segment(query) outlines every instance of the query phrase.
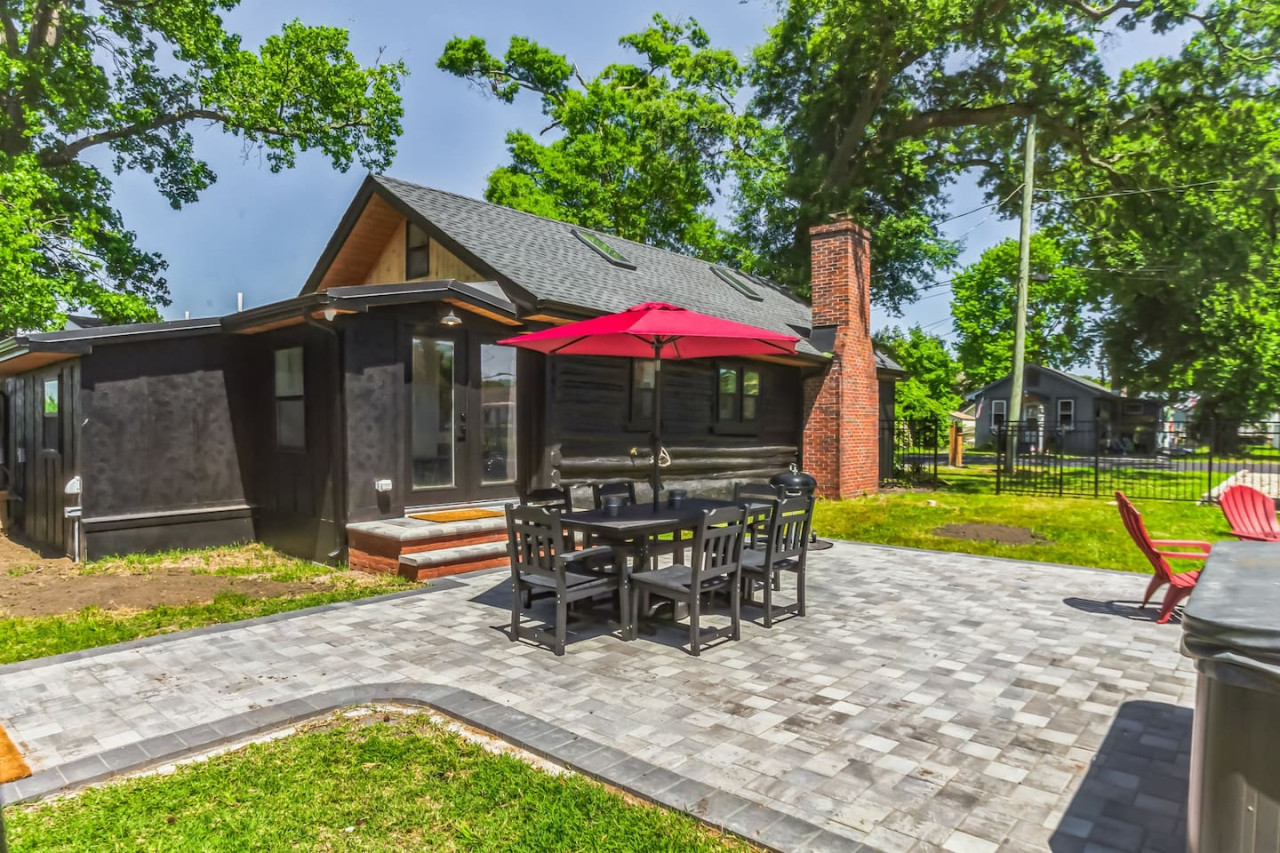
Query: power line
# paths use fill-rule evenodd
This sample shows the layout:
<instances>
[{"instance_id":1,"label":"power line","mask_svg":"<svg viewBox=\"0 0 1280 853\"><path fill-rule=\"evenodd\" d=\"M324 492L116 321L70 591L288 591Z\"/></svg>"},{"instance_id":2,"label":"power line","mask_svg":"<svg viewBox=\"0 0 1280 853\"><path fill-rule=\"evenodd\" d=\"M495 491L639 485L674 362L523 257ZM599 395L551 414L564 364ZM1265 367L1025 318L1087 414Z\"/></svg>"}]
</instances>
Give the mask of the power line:
<instances>
[{"instance_id":1,"label":"power line","mask_svg":"<svg viewBox=\"0 0 1280 853\"><path fill-rule=\"evenodd\" d=\"M1041 204L1101 199L1134 195L1142 195L1185 191L1199 187L1228 182L1235 179L1228 178L1203 181L1189 184L1152 188L1138 188L1090 195L1076 196L1070 196L1052 201L1041 202ZM1063 191L1050 189L1036 190L1041 193L1061 195Z\"/></svg>"}]
</instances>

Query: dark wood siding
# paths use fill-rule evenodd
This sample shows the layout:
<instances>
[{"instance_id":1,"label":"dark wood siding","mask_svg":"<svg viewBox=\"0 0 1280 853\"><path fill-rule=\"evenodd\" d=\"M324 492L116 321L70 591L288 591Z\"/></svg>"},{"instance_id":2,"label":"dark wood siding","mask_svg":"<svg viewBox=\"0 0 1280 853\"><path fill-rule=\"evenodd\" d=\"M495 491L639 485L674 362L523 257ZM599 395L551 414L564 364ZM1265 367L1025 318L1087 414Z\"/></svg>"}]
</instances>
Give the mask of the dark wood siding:
<instances>
[{"instance_id":1,"label":"dark wood siding","mask_svg":"<svg viewBox=\"0 0 1280 853\"><path fill-rule=\"evenodd\" d=\"M8 413L4 459L8 473L12 528L19 537L47 552L70 554L72 550L71 525L64 517L66 483L79 472L81 430L80 360L74 360L5 380L4 386ZM45 447L43 393L45 379L59 379L59 409L56 447Z\"/></svg>"},{"instance_id":2,"label":"dark wood siding","mask_svg":"<svg viewBox=\"0 0 1280 853\"><path fill-rule=\"evenodd\" d=\"M228 388L229 341L217 336L155 341L141 341L100 346L83 359L83 509L87 557L95 558L110 554L217 545L253 539L253 530Z\"/></svg>"},{"instance_id":3,"label":"dark wood siding","mask_svg":"<svg viewBox=\"0 0 1280 853\"><path fill-rule=\"evenodd\" d=\"M334 340L328 333L303 324L256 335L233 338L235 369L230 387L247 494L253 507L257 539L296 556L321 562L335 562L339 557L340 540L335 517L334 422L336 399ZM291 347L303 347L303 358L305 447L294 450L276 446L275 351Z\"/></svg>"},{"instance_id":4,"label":"dark wood siding","mask_svg":"<svg viewBox=\"0 0 1280 853\"><path fill-rule=\"evenodd\" d=\"M758 429L755 435L725 435L714 432L716 362L709 360L663 363L663 442L673 461L664 471L664 484L708 495L730 493L734 482L766 479L797 461L801 427L800 417L802 376L799 368L752 361L761 374ZM581 485L592 481L620 478L647 481L650 469L647 426L629 423L631 362L627 359L550 357L547 441L548 471L542 478L568 485Z\"/></svg>"}]
</instances>

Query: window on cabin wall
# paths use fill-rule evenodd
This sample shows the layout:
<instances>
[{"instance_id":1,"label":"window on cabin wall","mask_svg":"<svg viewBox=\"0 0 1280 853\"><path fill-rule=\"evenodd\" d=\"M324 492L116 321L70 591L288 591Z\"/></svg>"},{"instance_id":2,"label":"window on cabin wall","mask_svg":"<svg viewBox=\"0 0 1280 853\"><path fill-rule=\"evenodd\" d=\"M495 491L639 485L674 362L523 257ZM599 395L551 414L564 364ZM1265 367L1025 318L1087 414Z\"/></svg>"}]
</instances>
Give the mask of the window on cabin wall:
<instances>
[{"instance_id":1,"label":"window on cabin wall","mask_svg":"<svg viewBox=\"0 0 1280 853\"><path fill-rule=\"evenodd\" d=\"M305 443L304 348L299 346L274 350L275 435L277 448L289 450L305 450Z\"/></svg>"},{"instance_id":2,"label":"window on cabin wall","mask_svg":"<svg viewBox=\"0 0 1280 853\"><path fill-rule=\"evenodd\" d=\"M633 429L651 429L655 404L657 362L652 359L632 359L632 365L629 410L629 419Z\"/></svg>"},{"instance_id":3,"label":"window on cabin wall","mask_svg":"<svg viewBox=\"0 0 1280 853\"><path fill-rule=\"evenodd\" d=\"M41 443L43 449L54 451L61 451L60 408L60 380L56 376L43 380L43 409Z\"/></svg>"},{"instance_id":4,"label":"window on cabin wall","mask_svg":"<svg viewBox=\"0 0 1280 853\"><path fill-rule=\"evenodd\" d=\"M407 225L406 242L406 265L405 276L406 280L426 278L430 276L430 239L428 233L419 226L411 223Z\"/></svg>"},{"instance_id":5,"label":"window on cabin wall","mask_svg":"<svg viewBox=\"0 0 1280 853\"><path fill-rule=\"evenodd\" d=\"M716 430L731 432L754 432L758 428L759 402L761 386L760 370L747 365L717 364L716 387Z\"/></svg>"}]
</instances>

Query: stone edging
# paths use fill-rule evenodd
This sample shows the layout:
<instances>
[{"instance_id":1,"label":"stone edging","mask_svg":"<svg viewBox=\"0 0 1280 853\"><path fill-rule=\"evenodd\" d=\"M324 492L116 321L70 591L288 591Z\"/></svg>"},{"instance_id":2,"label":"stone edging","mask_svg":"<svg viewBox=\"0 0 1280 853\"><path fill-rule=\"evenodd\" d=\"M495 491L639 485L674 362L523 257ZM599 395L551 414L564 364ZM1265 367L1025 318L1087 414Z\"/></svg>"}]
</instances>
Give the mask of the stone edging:
<instances>
[{"instance_id":1,"label":"stone edging","mask_svg":"<svg viewBox=\"0 0 1280 853\"><path fill-rule=\"evenodd\" d=\"M30 777L0 786L0 804L33 800L99 783L120 775L170 763L358 705L383 703L426 707L488 733L529 752L664 807L687 813L709 826L741 836L769 850L796 853L842 852L877 853L871 848L800 819L683 776L462 689L424 683L386 683L340 688L253 710L207 724L130 744L37 772Z\"/></svg>"},{"instance_id":2,"label":"stone edging","mask_svg":"<svg viewBox=\"0 0 1280 853\"><path fill-rule=\"evenodd\" d=\"M190 629L154 635L111 645L93 647L77 651L0 665L0 677L14 673L118 652L134 650L181 639L213 635L229 631L368 604L384 602L442 591L463 585L459 581L448 579L432 580L428 586L363 598L354 599L272 614L238 621L221 623Z\"/></svg>"}]
</instances>

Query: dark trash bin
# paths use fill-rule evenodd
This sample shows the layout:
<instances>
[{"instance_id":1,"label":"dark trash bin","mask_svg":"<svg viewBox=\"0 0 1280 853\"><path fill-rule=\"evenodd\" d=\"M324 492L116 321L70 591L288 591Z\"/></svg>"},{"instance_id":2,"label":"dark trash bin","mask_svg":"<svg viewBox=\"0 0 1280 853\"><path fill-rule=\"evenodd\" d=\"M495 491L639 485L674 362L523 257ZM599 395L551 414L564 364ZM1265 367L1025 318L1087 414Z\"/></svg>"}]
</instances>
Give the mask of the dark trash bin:
<instances>
[{"instance_id":1,"label":"dark trash bin","mask_svg":"<svg viewBox=\"0 0 1280 853\"><path fill-rule=\"evenodd\" d=\"M1188 810L1188 850L1194 853L1226 853L1280 850L1280 543L1224 542L1215 545L1185 610L1183 625L1183 653L1194 659L1199 673L1193 731Z\"/></svg>"}]
</instances>

